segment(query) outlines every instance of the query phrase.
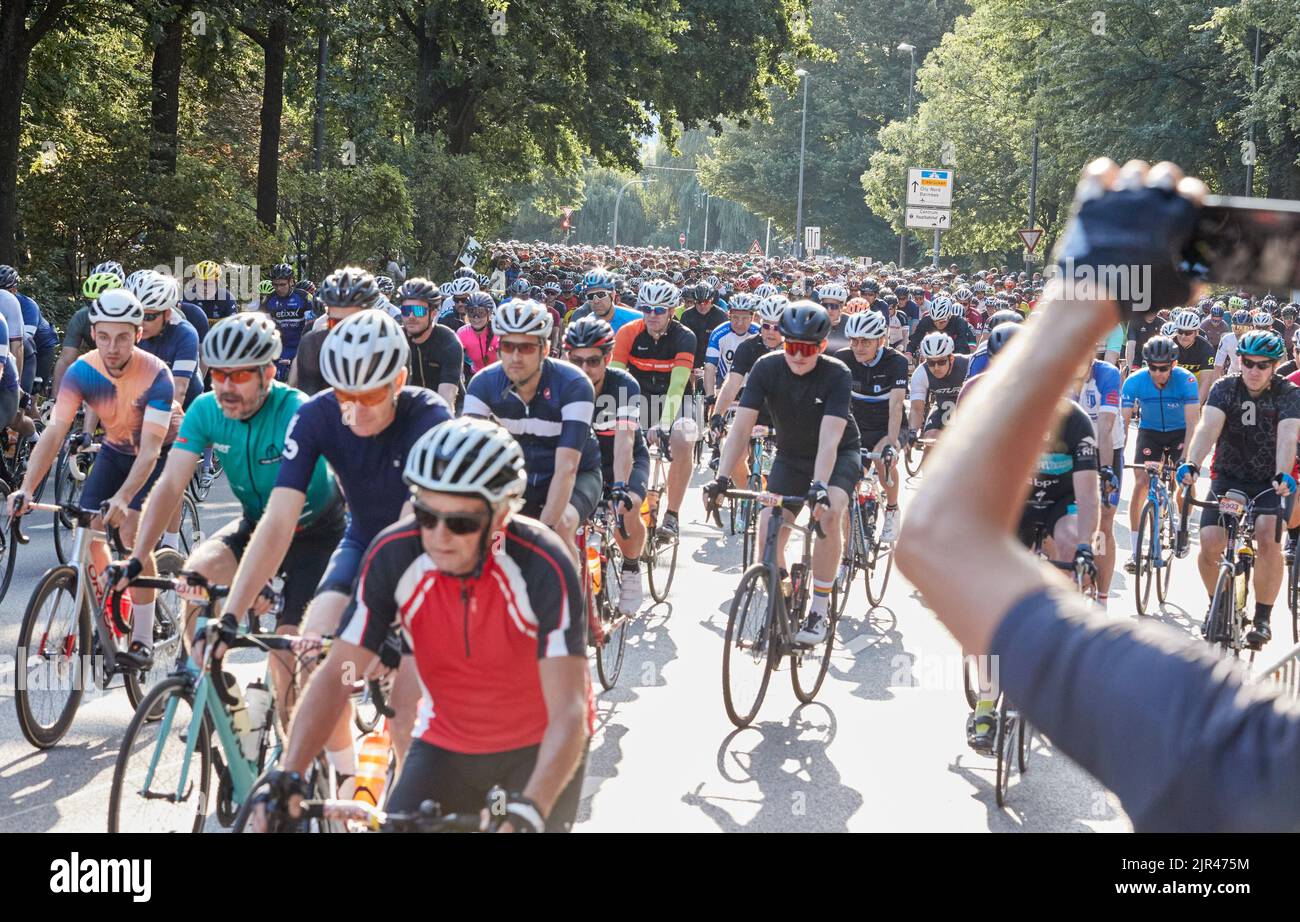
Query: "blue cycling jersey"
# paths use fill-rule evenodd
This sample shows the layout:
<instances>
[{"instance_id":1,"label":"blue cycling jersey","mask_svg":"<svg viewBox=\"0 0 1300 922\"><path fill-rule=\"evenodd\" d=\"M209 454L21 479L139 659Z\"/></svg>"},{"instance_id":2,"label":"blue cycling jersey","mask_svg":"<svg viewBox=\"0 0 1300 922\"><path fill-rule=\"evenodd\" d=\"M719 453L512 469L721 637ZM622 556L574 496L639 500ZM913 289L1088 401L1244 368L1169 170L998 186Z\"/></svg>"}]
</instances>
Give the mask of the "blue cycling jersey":
<instances>
[{"instance_id":1,"label":"blue cycling jersey","mask_svg":"<svg viewBox=\"0 0 1300 922\"><path fill-rule=\"evenodd\" d=\"M52 325L42 315L37 327L34 339L35 349L39 353L57 348L59 344L59 339Z\"/></svg>"},{"instance_id":2,"label":"blue cycling jersey","mask_svg":"<svg viewBox=\"0 0 1300 922\"><path fill-rule=\"evenodd\" d=\"M429 390L407 386L399 394L395 420L378 435L360 437L343 423L340 407L332 389L324 390L302 404L290 423L285 438L285 448L275 485L306 493L321 456L327 460L349 505L350 517L345 536L365 546L381 531L399 518L410 491L402 478L407 456L414 442L429 429L451 418L451 412L441 397Z\"/></svg>"},{"instance_id":3,"label":"blue cycling jersey","mask_svg":"<svg viewBox=\"0 0 1300 922\"><path fill-rule=\"evenodd\" d=\"M190 303L201 309L207 318L211 322L230 316L238 312L238 307L234 299L227 294L225 297L219 297L208 299L191 299Z\"/></svg>"},{"instance_id":4,"label":"blue cycling jersey","mask_svg":"<svg viewBox=\"0 0 1300 922\"><path fill-rule=\"evenodd\" d=\"M187 408L204 389L203 382L198 370L199 337L192 325L186 321L166 323L158 335L148 339L141 339L138 344L141 349L161 359L170 368L174 381L188 377L189 382L183 407Z\"/></svg>"},{"instance_id":5,"label":"blue cycling jersey","mask_svg":"<svg viewBox=\"0 0 1300 922\"><path fill-rule=\"evenodd\" d=\"M179 307L185 318L195 331L200 343L205 339L209 328L209 322L202 308L197 304L187 301L181 301Z\"/></svg>"},{"instance_id":6,"label":"blue cycling jersey","mask_svg":"<svg viewBox=\"0 0 1300 922\"><path fill-rule=\"evenodd\" d=\"M704 360L717 368L717 379L720 383L730 371L736 348L742 343L759 334L759 325L751 323L747 331L740 333L734 331L729 321L714 329L709 337Z\"/></svg>"},{"instance_id":7,"label":"blue cycling jersey","mask_svg":"<svg viewBox=\"0 0 1300 922\"><path fill-rule=\"evenodd\" d=\"M24 337L33 344L39 326L43 318L38 305L30 298L18 292L16 296L21 308L24 327Z\"/></svg>"},{"instance_id":8,"label":"blue cycling jersey","mask_svg":"<svg viewBox=\"0 0 1300 922\"><path fill-rule=\"evenodd\" d=\"M1186 429L1185 406L1199 403L1199 392L1196 377L1185 369L1175 366L1164 388L1157 388L1148 370L1144 368L1131 374L1124 383L1121 395L1122 407L1131 409L1136 403L1141 405L1140 429L1167 432Z\"/></svg>"},{"instance_id":9,"label":"blue cycling jersey","mask_svg":"<svg viewBox=\"0 0 1300 922\"><path fill-rule=\"evenodd\" d=\"M280 332L282 344L281 362L286 364L294 358L302 335L309 327L312 315L308 300L302 291L293 289L284 298L274 293L265 297L260 309L270 315Z\"/></svg>"},{"instance_id":10,"label":"blue cycling jersey","mask_svg":"<svg viewBox=\"0 0 1300 922\"><path fill-rule=\"evenodd\" d=\"M968 380L984 372L989 364L989 357L987 351L987 341L979 344L972 356L967 375Z\"/></svg>"},{"instance_id":11,"label":"blue cycling jersey","mask_svg":"<svg viewBox=\"0 0 1300 922\"><path fill-rule=\"evenodd\" d=\"M547 484L553 475L556 448L567 448L581 451L580 471L600 471L600 449L592 432L594 390L587 376L574 365L548 358L543 360L540 379L533 400L527 404L519 397L499 361L483 369L470 380L463 408L465 414L485 417L494 416L519 442L523 450L529 485Z\"/></svg>"}]
</instances>

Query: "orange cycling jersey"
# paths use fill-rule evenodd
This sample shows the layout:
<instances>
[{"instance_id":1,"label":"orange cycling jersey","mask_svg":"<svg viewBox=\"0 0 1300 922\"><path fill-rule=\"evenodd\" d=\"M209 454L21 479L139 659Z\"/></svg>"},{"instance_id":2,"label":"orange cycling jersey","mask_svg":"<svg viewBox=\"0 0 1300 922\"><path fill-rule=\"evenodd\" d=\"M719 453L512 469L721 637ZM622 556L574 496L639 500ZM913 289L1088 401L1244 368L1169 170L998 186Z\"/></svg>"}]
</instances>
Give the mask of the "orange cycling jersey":
<instances>
[{"instance_id":1,"label":"orange cycling jersey","mask_svg":"<svg viewBox=\"0 0 1300 922\"><path fill-rule=\"evenodd\" d=\"M69 368L62 381L52 416L56 422L71 425L83 401L98 416L105 431L105 444L122 454L135 455L139 450L141 433L146 426L163 435L166 446L175 438L181 414L174 402L174 387L171 373L164 361L136 347L121 376L110 376L98 351L93 351L77 359Z\"/></svg>"},{"instance_id":2,"label":"orange cycling jersey","mask_svg":"<svg viewBox=\"0 0 1300 922\"><path fill-rule=\"evenodd\" d=\"M695 335L676 319L672 320L661 337L654 339L647 330L644 318L625 323L617 332L613 350L612 363L626 368L636 379L644 394L659 396L668 394L673 370L683 368L688 375L694 364Z\"/></svg>"}]
</instances>

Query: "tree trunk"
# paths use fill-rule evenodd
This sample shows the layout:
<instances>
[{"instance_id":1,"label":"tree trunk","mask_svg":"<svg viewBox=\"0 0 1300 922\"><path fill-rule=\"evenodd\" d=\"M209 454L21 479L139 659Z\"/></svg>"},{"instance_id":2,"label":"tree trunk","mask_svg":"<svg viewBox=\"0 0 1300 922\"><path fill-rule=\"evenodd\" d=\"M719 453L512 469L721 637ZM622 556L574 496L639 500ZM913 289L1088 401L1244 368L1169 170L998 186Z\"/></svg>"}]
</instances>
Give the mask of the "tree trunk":
<instances>
[{"instance_id":1,"label":"tree trunk","mask_svg":"<svg viewBox=\"0 0 1300 922\"><path fill-rule=\"evenodd\" d=\"M313 135L313 168L318 173L323 167L323 154L325 143L325 127L327 96L328 42L329 36L326 19L322 16L318 26L318 54L315 91L315 105Z\"/></svg>"},{"instance_id":2,"label":"tree trunk","mask_svg":"<svg viewBox=\"0 0 1300 922\"><path fill-rule=\"evenodd\" d=\"M152 140L149 156L151 168L157 173L169 176L176 172L178 146L177 138L180 84L182 69L182 42L186 17L186 7L179 8L170 21L162 25L162 36L154 48L151 77L151 110Z\"/></svg>"},{"instance_id":3,"label":"tree trunk","mask_svg":"<svg viewBox=\"0 0 1300 922\"><path fill-rule=\"evenodd\" d=\"M287 14L273 12L270 18L264 49L264 83L260 123L260 139L256 213L258 221L273 232L276 226L278 186L279 148L284 92L284 79L288 30Z\"/></svg>"},{"instance_id":4,"label":"tree trunk","mask_svg":"<svg viewBox=\"0 0 1300 922\"><path fill-rule=\"evenodd\" d=\"M26 0L5 0L0 11L0 262L16 265L17 181L22 99L26 82L30 52L25 40Z\"/></svg>"}]
</instances>

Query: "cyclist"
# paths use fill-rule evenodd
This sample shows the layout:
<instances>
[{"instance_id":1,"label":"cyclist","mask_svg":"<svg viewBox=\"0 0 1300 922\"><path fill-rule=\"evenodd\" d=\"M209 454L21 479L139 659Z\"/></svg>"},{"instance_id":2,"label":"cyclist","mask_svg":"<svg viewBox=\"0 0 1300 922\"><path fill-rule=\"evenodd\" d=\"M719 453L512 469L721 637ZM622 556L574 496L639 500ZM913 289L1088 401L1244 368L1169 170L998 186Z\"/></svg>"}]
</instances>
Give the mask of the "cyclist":
<instances>
[{"instance_id":1,"label":"cyclist","mask_svg":"<svg viewBox=\"0 0 1300 922\"><path fill-rule=\"evenodd\" d=\"M919 343L920 362L912 374L909 388L910 414L908 435L910 440L919 432L927 439L937 438L938 434L950 421L969 370L971 359L970 355L957 355L952 337L943 332L933 332L926 335Z\"/></svg>"},{"instance_id":2,"label":"cyclist","mask_svg":"<svg viewBox=\"0 0 1300 922\"><path fill-rule=\"evenodd\" d=\"M426 278L416 277L405 280L397 294L402 321L410 346L410 383L415 386L435 390L449 406L457 406L461 389L464 352L456 333L446 326L434 322L435 306L440 300L436 286ZM470 294L471 311L476 300L491 303L491 296L484 292Z\"/></svg>"},{"instance_id":3,"label":"cyclist","mask_svg":"<svg viewBox=\"0 0 1300 922\"><path fill-rule=\"evenodd\" d=\"M1193 309L1183 309L1175 312L1171 321L1177 329L1173 337L1178 349L1177 365L1195 376L1198 385L1199 403L1204 403L1210 387L1218 376L1215 360L1216 350L1200 331L1201 323L1199 315Z\"/></svg>"},{"instance_id":4,"label":"cyclist","mask_svg":"<svg viewBox=\"0 0 1300 922\"><path fill-rule=\"evenodd\" d=\"M1100 510L1100 533L1103 537L1102 546L1096 549L1097 585L1097 602L1105 608L1115 567L1114 522L1123 483L1125 432L1120 413L1122 383L1119 369L1107 361L1095 359L1083 368L1070 392L1075 402L1083 408L1092 423L1097 436L1098 477L1102 500Z\"/></svg>"},{"instance_id":5,"label":"cyclist","mask_svg":"<svg viewBox=\"0 0 1300 922\"><path fill-rule=\"evenodd\" d=\"M185 409L203 392L203 383L199 371L199 335L192 325L178 314L179 286L173 277L151 270L140 270L128 278L127 290L136 296L144 310L140 348L162 360L172 373L175 401Z\"/></svg>"},{"instance_id":6,"label":"cyclist","mask_svg":"<svg viewBox=\"0 0 1300 922\"><path fill-rule=\"evenodd\" d=\"M211 323L238 312L238 306L227 290L219 286L222 270L219 264L211 260L202 260L194 266L194 278L186 292L190 296L187 300L199 307Z\"/></svg>"},{"instance_id":7,"label":"cyclist","mask_svg":"<svg viewBox=\"0 0 1300 922\"><path fill-rule=\"evenodd\" d=\"M759 334L759 327L753 322L755 298L750 293L738 293L729 301L727 312L728 322L718 327L710 334L706 350L706 363L704 367L704 393L709 397L714 397L718 385L729 373L736 349L744 342Z\"/></svg>"},{"instance_id":8,"label":"cyclist","mask_svg":"<svg viewBox=\"0 0 1300 922\"><path fill-rule=\"evenodd\" d=\"M648 430L647 439L666 448L671 459L668 476L667 509L657 529L664 541L670 543L679 537L678 513L693 469L691 442L699 436L697 420L684 416L687 395L691 392L691 373L696 347L695 336L673 315L680 301L680 292L671 282L651 279L640 286L636 302L643 318L626 325L616 333L612 366L628 371L638 382L643 395L641 427Z\"/></svg>"},{"instance_id":9,"label":"cyclist","mask_svg":"<svg viewBox=\"0 0 1300 922\"><path fill-rule=\"evenodd\" d=\"M573 311L569 318L569 323L578 320L585 316L592 314L609 323L616 334L625 325L640 319L636 311L616 303L614 276L605 269L597 268L587 273L583 280L584 290L584 304Z\"/></svg>"},{"instance_id":10,"label":"cyclist","mask_svg":"<svg viewBox=\"0 0 1300 922\"><path fill-rule=\"evenodd\" d=\"M226 611L246 612L281 566L300 521L317 464L323 457L332 469L349 507L348 527L329 560L306 616L305 633L318 636L335 632L353 587L364 551L376 535L399 517L407 496L401 477L401 461L419 436L451 415L445 401L428 390L407 386L409 347L400 326L383 312L362 309L330 330L321 351L321 370L330 387L304 402L289 425L275 486L244 553L227 599ZM371 274L353 266L332 273L321 288L324 303L366 308L380 296ZM395 748L403 756L408 743L414 689L408 667L402 667L393 690L393 704L400 717L391 724ZM356 773L348 717L341 712L326 755L342 776Z\"/></svg>"},{"instance_id":11,"label":"cyclist","mask_svg":"<svg viewBox=\"0 0 1300 922\"><path fill-rule=\"evenodd\" d=\"M286 381L301 338L312 318L309 300L305 293L294 288L294 270L288 263L274 265L271 271L271 279L273 290L260 305L260 309L270 315L280 332L282 343L282 355L277 361L277 380Z\"/></svg>"},{"instance_id":12,"label":"cyclist","mask_svg":"<svg viewBox=\"0 0 1300 922\"><path fill-rule=\"evenodd\" d=\"M560 540L537 521L512 514L526 483L522 450L504 429L486 420L457 419L431 430L412 448L405 469L414 515L387 528L367 551L362 578L349 608L347 626L309 685L297 712L281 769L272 775L268 800L291 814L307 791L301 776L327 741L334 716L347 707L346 677L373 670L380 653L399 635L412 652L423 694L419 735L386 805L390 812L415 812L423 801L435 800L445 812L470 813L481 810L493 785L505 788L506 831L569 831L579 808L586 751L596 715L586 657L582 590L577 573Z\"/></svg>"},{"instance_id":13,"label":"cyclist","mask_svg":"<svg viewBox=\"0 0 1300 922\"><path fill-rule=\"evenodd\" d=\"M843 310L849 294L847 287L839 282L830 282L816 287L816 302L826 309L832 324L826 348L827 354L831 355L848 346L848 338L844 331L846 319Z\"/></svg>"},{"instance_id":14,"label":"cyclist","mask_svg":"<svg viewBox=\"0 0 1300 922\"><path fill-rule=\"evenodd\" d=\"M123 575L119 589L150 567L150 555L140 554L140 548L152 548L173 518L202 455L211 448L219 455L242 513L192 550L184 571L195 573L211 584L230 584L277 482L289 426L307 396L275 380L275 361L281 349L279 332L271 320L258 312L244 312L215 324L202 346L203 363L212 371L213 390L197 399L186 413L170 456L144 507L134 551L120 566ZM279 633L295 633L333 551L343 537L345 522L343 503L324 458L316 462L305 493L306 499L278 574L283 577L282 605L276 628ZM282 655L271 656L277 693L287 722L286 697L292 677Z\"/></svg>"},{"instance_id":15,"label":"cyclist","mask_svg":"<svg viewBox=\"0 0 1300 922\"><path fill-rule=\"evenodd\" d=\"M492 316L496 305L486 293L474 292L467 300L465 316L467 322L455 332L462 347L468 377L498 360L498 339L491 327ZM552 324L554 325L554 313L552 313Z\"/></svg>"},{"instance_id":16,"label":"cyclist","mask_svg":"<svg viewBox=\"0 0 1300 922\"><path fill-rule=\"evenodd\" d=\"M908 383L908 362L902 354L883 344L889 328L883 315L873 309L849 315L845 330L850 345L834 355L850 369L853 381L851 406L864 450L884 455L875 463L886 494L886 505L880 541L893 544L897 537L899 512L898 506L899 478L890 478L889 472L899 445L899 435Z\"/></svg>"},{"instance_id":17,"label":"cyclist","mask_svg":"<svg viewBox=\"0 0 1300 922\"><path fill-rule=\"evenodd\" d=\"M518 299L499 305L493 319L493 331L499 340L500 360L474 376L469 382L463 410L466 416L495 417L520 442L527 465L528 481L523 512L556 531L576 553L576 531L595 510L602 494L601 453L591 429L594 407L593 387L586 375L569 363L548 357L553 321L549 310L535 301Z\"/></svg>"},{"instance_id":18,"label":"cyclist","mask_svg":"<svg viewBox=\"0 0 1300 922\"><path fill-rule=\"evenodd\" d=\"M1296 483L1292 475L1300 430L1300 387L1273 374L1286 353L1280 336L1269 329L1247 332L1236 346L1242 372L1227 375L1214 383L1177 474L1179 483L1189 487L1198 476L1200 464L1213 446L1210 494L1216 498L1235 488L1250 498L1271 489L1276 494L1262 497L1255 507L1256 522L1255 611L1245 642L1253 649L1260 649L1271 637L1271 609L1281 585L1283 572L1281 547L1274 539L1274 518L1281 513L1279 498L1295 493ZM1226 537L1215 508L1207 508L1201 515L1199 569L1208 594L1212 596ZM1207 632L1210 619L1207 615L1202 631Z\"/></svg>"},{"instance_id":19,"label":"cyclist","mask_svg":"<svg viewBox=\"0 0 1300 922\"><path fill-rule=\"evenodd\" d=\"M1140 465L1149 462L1162 463L1167 455L1172 462L1182 458L1187 433L1195 430L1200 413L1197 379L1187 370L1177 366L1178 347L1173 340L1162 336L1149 338L1142 350L1146 367L1131 374L1124 383L1122 391L1122 412L1125 431L1131 425L1135 404L1141 407L1135 459ZM1130 530L1136 537L1143 501L1150 481L1146 470L1135 470L1133 499L1129 507ZM1124 570L1136 574L1136 545ZM1180 547L1178 551L1181 557L1187 550Z\"/></svg>"},{"instance_id":20,"label":"cyclist","mask_svg":"<svg viewBox=\"0 0 1300 922\"><path fill-rule=\"evenodd\" d=\"M929 315L921 319L912 332L907 351L910 356L917 356L925 338L936 332L947 336L953 344L952 354L968 356L976 350L977 345L975 332L963 317L959 316L960 310L947 296L939 296L934 299Z\"/></svg>"},{"instance_id":21,"label":"cyclist","mask_svg":"<svg viewBox=\"0 0 1300 922\"><path fill-rule=\"evenodd\" d=\"M1227 312L1225 302L1214 302L1208 307L1207 314L1200 324L1201 333L1205 336L1217 353L1218 346L1223 335L1231 330L1231 324L1224 319Z\"/></svg>"},{"instance_id":22,"label":"cyclist","mask_svg":"<svg viewBox=\"0 0 1300 922\"><path fill-rule=\"evenodd\" d=\"M643 599L640 568L640 558L646 539L645 524L638 512L646 495L649 477L649 454L639 425L641 393L635 379L624 370L609 367L614 339L613 329L604 321L589 315L569 325L565 337L569 360L583 370L592 384L595 396L592 428L600 447L603 482L608 485L610 497L627 533L626 539L617 530L614 537L623 557L618 609L628 615L638 612Z\"/></svg>"},{"instance_id":23,"label":"cyclist","mask_svg":"<svg viewBox=\"0 0 1300 922\"><path fill-rule=\"evenodd\" d=\"M90 304L89 317L97 349L74 361L61 383L50 421L33 450L21 486L8 500L9 515L26 515L34 489L45 478L83 402L97 415L105 430L104 440L94 463L83 484L79 502L82 508L96 513L96 528L117 527L126 545L135 545L136 522L145 498L162 470L181 415L175 403L172 376L163 361L138 348L144 311L138 299L122 287L106 291ZM155 591L132 589L132 641L128 650L117 655L142 669L152 666L152 638ZM100 540L90 546L94 569L102 575L109 563L108 550ZM101 517L98 513L105 502L108 510Z\"/></svg>"},{"instance_id":24,"label":"cyclist","mask_svg":"<svg viewBox=\"0 0 1300 922\"><path fill-rule=\"evenodd\" d=\"M716 305L714 289L704 281L681 289L682 305L678 312L678 320L694 334L696 343L692 376L699 386L703 385L706 355L710 337L714 330L728 323L729 319L728 313Z\"/></svg>"},{"instance_id":25,"label":"cyclist","mask_svg":"<svg viewBox=\"0 0 1300 922\"><path fill-rule=\"evenodd\" d=\"M1244 309L1234 311L1231 317L1233 329L1223 334L1216 352L1215 364L1220 376L1240 374L1240 362L1238 354L1238 345L1241 339L1250 329L1250 313ZM1242 299L1233 297L1232 301L1242 301Z\"/></svg>"},{"instance_id":26,"label":"cyclist","mask_svg":"<svg viewBox=\"0 0 1300 922\"><path fill-rule=\"evenodd\" d=\"M777 294L763 299L757 304L756 312L760 334L747 340L736 349L731 367L721 388L710 419L710 428L721 437L725 427L725 415L742 392L744 382L758 359L770 352L782 347L783 341L780 324L785 309L790 302L786 296ZM747 482L749 473L749 458L747 454L731 474L739 482ZM772 418L764 406L759 412L756 425L772 430Z\"/></svg>"},{"instance_id":27,"label":"cyclist","mask_svg":"<svg viewBox=\"0 0 1300 922\"><path fill-rule=\"evenodd\" d=\"M748 449L749 439L760 409L766 404L776 424L777 451L767 483L769 493L806 496L821 531L813 552L812 597L810 611L794 638L801 643L818 644L827 637L829 600L841 560L843 515L861 474L860 436L851 411L852 377L847 367L838 359L822 354L831 328L829 313L817 303L807 300L791 303L782 314L783 353L764 355L752 367L732 427L723 448L719 471L731 471ZM731 486L730 478L722 474L705 486L706 510ZM784 546L790 530L784 525L778 543L778 564L784 567ZM757 547L764 547L769 516L761 516ZM788 511L797 515L802 504Z\"/></svg>"}]
</instances>

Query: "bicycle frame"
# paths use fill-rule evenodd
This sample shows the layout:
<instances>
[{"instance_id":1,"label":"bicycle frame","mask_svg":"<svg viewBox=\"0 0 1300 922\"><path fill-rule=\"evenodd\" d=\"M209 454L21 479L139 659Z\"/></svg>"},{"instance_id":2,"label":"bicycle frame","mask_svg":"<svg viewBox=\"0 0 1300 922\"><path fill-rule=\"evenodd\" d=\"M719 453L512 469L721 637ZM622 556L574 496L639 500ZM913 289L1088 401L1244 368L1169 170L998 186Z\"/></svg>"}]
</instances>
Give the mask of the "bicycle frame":
<instances>
[{"instance_id":1,"label":"bicycle frame","mask_svg":"<svg viewBox=\"0 0 1300 922\"><path fill-rule=\"evenodd\" d=\"M791 615L801 615L806 604L812 575L813 535L822 536L820 526L812 519L808 525L799 525L794 516L788 524L784 518L787 503L803 503L804 498L746 491L727 491L732 498L749 498L770 509L769 526L765 537L762 564L768 568L775 585L780 585L777 551L781 533L785 528L802 533L803 541L801 560L802 578L793 592L788 606L783 592L776 593L776 639L780 645L777 655L784 655L800 648L793 638L794 632L791 626Z\"/></svg>"}]
</instances>

